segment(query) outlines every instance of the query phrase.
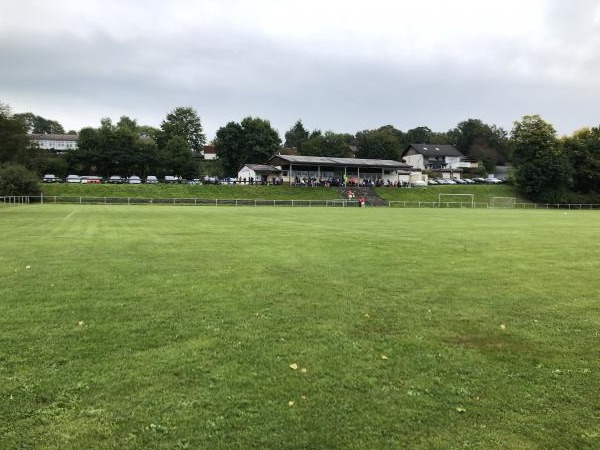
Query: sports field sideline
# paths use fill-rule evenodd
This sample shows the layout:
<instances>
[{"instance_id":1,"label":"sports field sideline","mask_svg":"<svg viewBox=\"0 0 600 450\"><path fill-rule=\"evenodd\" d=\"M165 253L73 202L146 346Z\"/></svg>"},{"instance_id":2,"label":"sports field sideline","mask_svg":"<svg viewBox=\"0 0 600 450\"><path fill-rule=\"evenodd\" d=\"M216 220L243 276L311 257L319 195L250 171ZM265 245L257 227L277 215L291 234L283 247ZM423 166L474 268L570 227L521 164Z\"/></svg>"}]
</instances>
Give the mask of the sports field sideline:
<instances>
[{"instance_id":1,"label":"sports field sideline","mask_svg":"<svg viewBox=\"0 0 600 450\"><path fill-rule=\"evenodd\" d=\"M89 205L30 205L0 208L0 441L5 448L65 449L178 448L368 449L410 448L595 449L600 447L600 351L599 215L594 211L348 208L215 208Z\"/></svg>"}]
</instances>

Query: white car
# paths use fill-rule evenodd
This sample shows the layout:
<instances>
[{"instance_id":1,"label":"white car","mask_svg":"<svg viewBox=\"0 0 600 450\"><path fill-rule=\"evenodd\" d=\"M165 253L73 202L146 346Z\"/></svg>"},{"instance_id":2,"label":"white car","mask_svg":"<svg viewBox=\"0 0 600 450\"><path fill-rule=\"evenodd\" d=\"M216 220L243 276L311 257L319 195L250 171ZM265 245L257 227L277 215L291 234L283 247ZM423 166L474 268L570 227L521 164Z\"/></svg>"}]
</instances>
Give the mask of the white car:
<instances>
[{"instance_id":1,"label":"white car","mask_svg":"<svg viewBox=\"0 0 600 450\"><path fill-rule=\"evenodd\" d=\"M130 176L127 181L129 185L130 184L141 184L142 181L141 180L139 176L133 175L134 176Z\"/></svg>"},{"instance_id":2,"label":"white car","mask_svg":"<svg viewBox=\"0 0 600 450\"><path fill-rule=\"evenodd\" d=\"M66 179L66 182L69 183L81 183L81 177L78 175L68 175Z\"/></svg>"}]
</instances>

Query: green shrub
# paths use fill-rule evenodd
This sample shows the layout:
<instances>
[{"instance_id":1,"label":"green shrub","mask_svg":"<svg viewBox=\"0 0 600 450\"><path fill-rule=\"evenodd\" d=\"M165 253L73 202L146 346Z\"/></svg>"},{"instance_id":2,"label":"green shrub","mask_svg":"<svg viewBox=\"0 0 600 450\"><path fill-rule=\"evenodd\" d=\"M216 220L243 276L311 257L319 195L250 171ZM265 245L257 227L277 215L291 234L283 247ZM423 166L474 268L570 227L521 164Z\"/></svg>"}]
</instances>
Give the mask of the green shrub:
<instances>
[{"instance_id":1,"label":"green shrub","mask_svg":"<svg viewBox=\"0 0 600 450\"><path fill-rule=\"evenodd\" d=\"M13 164L10 163L0 166L0 195L6 196L15 195L39 195L40 191L39 183L37 175L20 164Z\"/></svg>"}]
</instances>

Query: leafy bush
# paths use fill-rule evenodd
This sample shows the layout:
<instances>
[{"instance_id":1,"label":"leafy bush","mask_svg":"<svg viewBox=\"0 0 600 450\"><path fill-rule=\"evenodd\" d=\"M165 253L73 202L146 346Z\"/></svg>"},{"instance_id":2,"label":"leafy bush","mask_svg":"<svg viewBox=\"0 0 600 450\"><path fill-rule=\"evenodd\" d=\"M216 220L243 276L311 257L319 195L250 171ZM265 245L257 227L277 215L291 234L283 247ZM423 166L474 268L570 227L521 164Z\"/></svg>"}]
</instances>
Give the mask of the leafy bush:
<instances>
[{"instance_id":1,"label":"leafy bush","mask_svg":"<svg viewBox=\"0 0 600 450\"><path fill-rule=\"evenodd\" d=\"M6 164L1 166L0 167L0 195L6 196L15 195L39 195L40 191L39 183L37 175L21 165L17 164Z\"/></svg>"}]
</instances>

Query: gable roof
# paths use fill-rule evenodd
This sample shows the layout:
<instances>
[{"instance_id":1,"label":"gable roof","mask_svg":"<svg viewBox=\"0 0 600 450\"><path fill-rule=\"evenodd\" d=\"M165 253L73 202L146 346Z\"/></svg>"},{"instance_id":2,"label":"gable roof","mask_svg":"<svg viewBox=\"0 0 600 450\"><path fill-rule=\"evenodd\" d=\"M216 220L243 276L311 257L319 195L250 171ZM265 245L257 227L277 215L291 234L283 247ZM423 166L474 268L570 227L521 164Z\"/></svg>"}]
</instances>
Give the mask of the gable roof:
<instances>
[{"instance_id":1,"label":"gable roof","mask_svg":"<svg viewBox=\"0 0 600 450\"><path fill-rule=\"evenodd\" d=\"M30 134L29 136L32 141L76 141L78 140L78 136L70 134Z\"/></svg>"},{"instance_id":2,"label":"gable roof","mask_svg":"<svg viewBox=\"0 0 600 450\"><path fill-rule=\"evenodd\" d=\"M311 156L289 155L274 155L268 162L269 164L276 165L288 164L309 165L337 166L340 167L371 167L397 169L409 169L413 167L405 163L393 160L368 159L352 158L323 157Z\"/></svg>"},{"instance_id":3,"label":"gable roof","mask_svg":"<svg viewBox=\"0 0 600 450\"><path fill-rule=\"evenodd\" d=\"M407 152L412 148L418 153L428 157L431 156L440 156L461 157L465 156L452 145L436 144L409 144L402 156L406 155Z\"/></svg>"},{"instance_id":4,"label":"gable roof","mask_svg":"<svg viewBox=\"0 0 600 450\"><path fill-rule=\"evenodd\" d=\"M270 165L258 164L247 164L243 167L246 167L252 170L257 173L279 173L282 171L276 167Z\"/></svg>"}]
</instances>

